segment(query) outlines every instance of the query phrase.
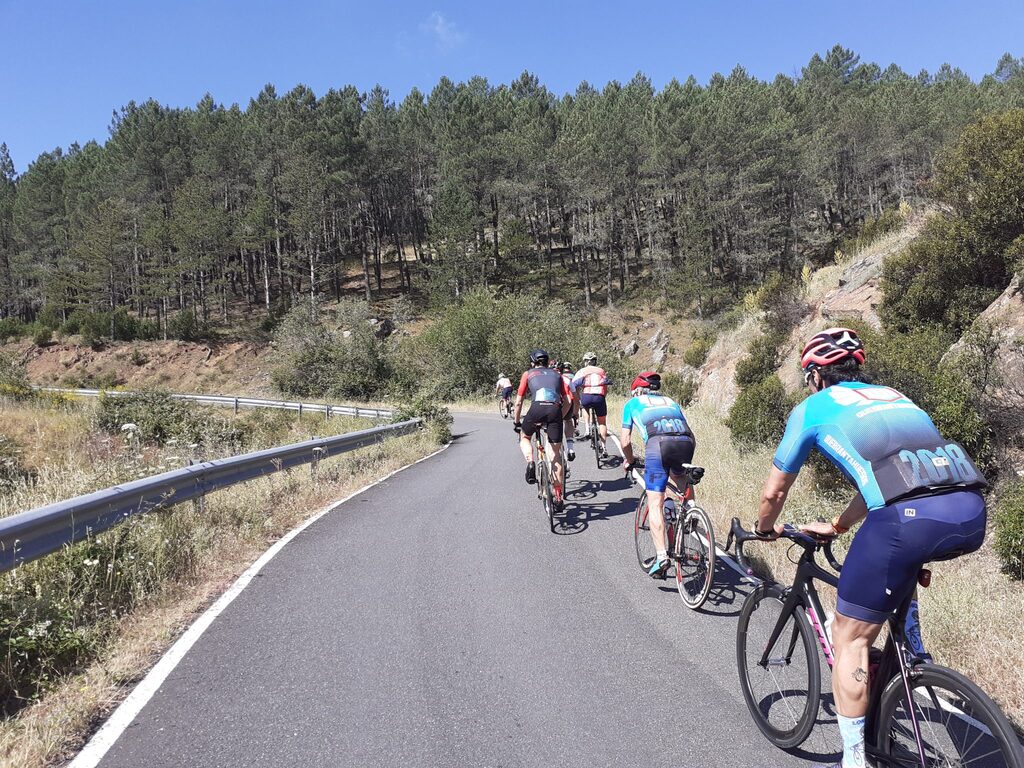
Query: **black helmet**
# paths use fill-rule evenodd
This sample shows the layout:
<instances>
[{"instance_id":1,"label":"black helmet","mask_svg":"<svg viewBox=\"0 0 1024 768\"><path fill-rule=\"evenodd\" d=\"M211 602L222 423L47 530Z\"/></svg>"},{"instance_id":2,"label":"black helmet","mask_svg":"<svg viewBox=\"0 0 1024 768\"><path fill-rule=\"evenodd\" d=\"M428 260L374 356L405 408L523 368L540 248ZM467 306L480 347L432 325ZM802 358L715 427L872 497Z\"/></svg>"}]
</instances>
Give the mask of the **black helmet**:
<instances>
[{"instance_id":1,"label":"black helmet","mask_svg":"<svg viewBox=\"0 0 1024 768\"><path fill-rule=\"evenodd\" d=\"M534 366L547 364L549 360L549 355L545 350L538 348L531 351L529 355L530 364Z\"/></svg>"},{"instance_id":2,"label":"black helmet","mask_svg":"<svg viewBox=\"0 0 1024 768\"><path fill-rule=\"evenodd\" d=\"M572 364L568 360L561 363L560 369L562 373L574 373L574 369Z\"/></svg>"}]
</instances>

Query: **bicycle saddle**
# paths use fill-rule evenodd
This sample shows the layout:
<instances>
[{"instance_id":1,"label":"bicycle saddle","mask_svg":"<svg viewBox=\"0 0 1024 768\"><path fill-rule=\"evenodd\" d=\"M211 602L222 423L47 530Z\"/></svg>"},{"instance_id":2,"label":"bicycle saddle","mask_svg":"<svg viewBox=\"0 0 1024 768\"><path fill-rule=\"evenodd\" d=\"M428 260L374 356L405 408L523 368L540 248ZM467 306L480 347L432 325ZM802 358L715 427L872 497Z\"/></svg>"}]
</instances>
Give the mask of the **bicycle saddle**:
<instances>
[{"instance_id":1,"label":"bicycle saddle","mask_svg":"<svg viewBox=\"0 0 1024 768\"><path fill-rule=\"evenodd\" d=\"M695 485L699 483L705 474L705 468L696 465L688 464L684 464L683 467L684 471L688 474L691 484Z\"/></svg>"}]
</instances>

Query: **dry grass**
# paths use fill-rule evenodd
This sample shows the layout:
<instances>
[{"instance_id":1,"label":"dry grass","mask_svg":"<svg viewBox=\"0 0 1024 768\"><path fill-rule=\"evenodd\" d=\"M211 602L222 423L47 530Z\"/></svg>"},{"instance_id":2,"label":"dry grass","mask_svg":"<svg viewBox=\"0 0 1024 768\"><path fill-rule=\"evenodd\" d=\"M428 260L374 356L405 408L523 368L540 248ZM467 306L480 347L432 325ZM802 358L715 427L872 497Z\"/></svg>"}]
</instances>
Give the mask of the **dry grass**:
<instances>
[{"instance_id":1,"label":"dry grass","mask_svg":"<svg viewBox=\"0 0 1024 768\"><path fill-rule=\"evenodd\" d=\"M963 672L997 700L1006 714L1019 724L1024 724L1024 647L1019 640L1024 633L1024 588L1001 573L989 539L980 552L951 561L936 564L931 588L919 590L925 644L938 661ZM712 516L720 546L724 546L731 519L738 516L748 529L755 517L762 484L770 469L772 452L766 448L741 455L733 446L728 429L713 410L705 406L694 406L685 412L698 441L695 462L706 468L706 475L697 490L699 500ZM803 471L790 495L782 519L797 523L822 518L829 519L844 505L850 494L832 499L816 490L811 471ZM761 570L771 572L780 580L791 579L795 571L786 556L787 547L780 543L748 547L748 554L755 556ZM620 426L621 400L610 407L609 422L614 421L616 435ZM834 592L825 586L820 591L827 608L834 606ZM843 537L835 548L841 559L844 538L847 543L851 537Z\"/></svg>"},{"instance_id":2,"label":"dry grass","mask_svg":"<svg viewBox=\"0 0 1024 768\"><path fill-rule=\"evenodd\" d=\"M61 600L70 605L68 623L87 651L74 672L52 668L43 671L50 679L33 702L0 723L0 765L24 768L56 764L72 754L104 713L114 706L185 626L272 542L327 503L434 450L437 446L423 432L321 462L315 482L307 468L272 475L209 496L201 515L189 504L139 519L117 529L119 544L112 546L113 532L2 575L0 600L8 611L24 596L26 586L43 585L43 599ZM166 459L161 455L139 458L136 447L117 442L101 460L91 462L87 451L68 450L65 456L45 462L35 484L16 489L16 502L0 494L0 506L12 511L89 490L104 478L154 470L148 462ZM18 424L19 439L38 434L46 441L61 433L80 446L90 446L98 438L88 431L89 414L62 414L31 407L4 410L3 425ZM92 605L99 593L110 607L97 612Z\"/></svg>"}]
</instances>

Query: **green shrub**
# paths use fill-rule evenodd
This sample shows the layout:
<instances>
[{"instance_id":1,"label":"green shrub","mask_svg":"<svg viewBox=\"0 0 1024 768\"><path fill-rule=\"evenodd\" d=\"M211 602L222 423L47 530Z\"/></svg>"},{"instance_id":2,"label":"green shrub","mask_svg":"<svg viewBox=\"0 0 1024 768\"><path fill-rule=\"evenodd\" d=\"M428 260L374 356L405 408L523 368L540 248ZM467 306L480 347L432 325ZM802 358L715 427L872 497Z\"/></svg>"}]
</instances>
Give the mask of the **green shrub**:
<instances>
[{"instance_id":1,"label":"green shrub","mask_svg":"<svg viewBox=\"0 0 1024 768\"><path fill-rule=\"evenodd\" d=\"M0 318L0 343L5 343L9 340L15 339L20 339L28 333L29 326L28 326L20 320L16 318Z\"/></svg>"},{"instance_id":2,"label":"green shrub","mask_svg":"<svg viewBox=\"0 0 1024 768\"><path fill-rule=\"evenodd\" d=\"M730 430L733 441L740 449L747 449L762 445L774 445L780 440L783 434L787 417L794 403L786 393L783 384L777 375L773 374L757 383L750 385L740 393L730 410L726 423Z\"/></svg>"},{"instance_id":3,"label":"green shrub","mask_svg":"<svg viewBox=\"0 0 1024 768\"><path fill-rule=\"evenodd\" d=\"M994 507L994 542L996 551L1006 571L1018 579L1024 579L1024 482L1018 481L1003 491Z\"/></svg>"},{"instance_id":4,"label":"green shrub","mask_svg":"<svg viewBox=\"0 0 1024 768\"><path fill-rule=\"evenodd\" d=\"M695 368L700 368L705 362L715 342L715 336L709 329L703 329L695 334L693 339L683 354L683 362Z\"/></svg>"},{"instance_id":5,"label":"green shrub","mask_svg":"<svg viewBox=\"0 0 1024 768\"><path fill-rule=\"evenodd\" d=\"M369 324L369 310L363 302L342 302L336 312L341 328L330 328L319 318L313 322L309 303L302 303L291 309L275 331L275 343L282 361L272 372L272 382L284 394L301 397L317 397L368 398L386 393L389 389L390 369L386 342L376 338Z\"/></svg>"},{"instance_id":6,"label":"green shrub","mask_svg":"<svg viewBox=\"0 0 1024 768\"><path fill-rule=\"evenodd\" d=\"M184 341L198 341L208 335L208 328L204 325L193 311L184 310L170 318L167 323L167 329L168 337Z\"/></svg>"},{"instance_id":7,"label":"green shrub","mask_svg":"<svg viewBox=\"0 0 1024 768\"><path fill-rule=\"evenodd\" d=\"M898 229L906 221L906 217L899 207L894 207L884 210L878 217L868 217L861 225L853 237L844 239L838 249L847 253L855 253L867 247L883 236Z\"/></svg>"},{"instance_id":8,"label":"green shrub","mask_svg":"<svg viewBox=\"0 0 1024 768\"><path fill-rule=\"evenodd\" d=\"M432 438L440 445L446 444L452 440L451 427L453 419L448 409L438 405L433 399L427 396L421 396L416 398L396 412L393 422L400 422L415 418L422 419L425 427Z\"/></svg>"},{"instance_id":9,"label":"green shrub","mask_svg":"<svg viewBox=\"0 0 1024 768\"><path fill-rule=\"evenodd\" d=\"M685 408L692 403L697 389L697 382L693 377L670 372L662 373L662 393L673 399Z\"/></svg>"},{"instance_id":10,"label":"green shrub","mask_svg":"<svg viewBox=\"0 0 1024 768\"><path fill-rule=\"evenodd\" d=\"M32 398L33 392L24 366L13 354L5 353L0 353L0 395L21 399Z\"/></svg>"},{"instance_id":11,"label":"green shrub","mask_svg":"<svg viewBox=\"0 0 1024 768\"><path fill-rule=\"evenodd\" d=\"M36 321L37 325L52 331L58 330L62 324L62 312L56 307L47 303L37 314Z\"/></svg>"},{"instance_id":12,"label":"green shrub","mask_svg":"<svg viewBox=\"0 0 1024 768\"><path fill-rule=\"evenodd\" d=\"M111 434L126 434L125 425L134 425L133 431L141 440L162 445L172 438L183 444L194 444L240 448L244 446L247 436L239 424L218 415L211 409L195 405L189 402L175 399L163 392L145 392L136 394L115 396L107 395L99 398L96 418L99 428Z\"/></svg>"},{"instance_id":13,"label":"green shrub","mask_svg":"<svg viewBox=\"0 0 1024 768\"><path fill-rule=\"evenodd\" d=\"M33 338L33 342L35 345L40 347L47 346L52 342L52 332L49 328L41 327L34 332Z\"/></svg>"},{"instance_id":14,"label":"green shrub","mask_svg":"<svg viewBox=\"0 0 1024 768\"><path fill-rule=\"evenodd\" d=\"M132 347L129 359L133 366L140 367L146 365L149 361L147 356L137 347Z\"/></svg>"},{"instance_id":15,"label":"green shrub","mask_svg":"<svg viewBox=\"0 0 1024 768\"><path fill-rule=\"evenodd\" d=\"M758 383L775 373L781 362L781 348L785 339L779 334L765 333L753 338L748 347L747 355L737 363L734 380L737 385L741 390Z\"/></svg>"}]
</instances>

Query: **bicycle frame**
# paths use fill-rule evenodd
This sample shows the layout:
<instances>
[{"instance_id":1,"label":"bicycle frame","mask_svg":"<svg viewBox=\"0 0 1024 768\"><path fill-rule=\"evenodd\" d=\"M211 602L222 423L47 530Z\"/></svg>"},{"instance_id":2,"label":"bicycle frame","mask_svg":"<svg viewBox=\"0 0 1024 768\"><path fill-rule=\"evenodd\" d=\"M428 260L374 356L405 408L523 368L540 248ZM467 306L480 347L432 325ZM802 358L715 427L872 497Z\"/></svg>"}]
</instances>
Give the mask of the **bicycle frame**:
<instances>
[{"instance_id":1,"label":"bicycle frame","mask_svg":"<svg viewBox=\"0 0 1024 768\"><path fill-rule=\"evenodd\" d=\"M778 620L770 635L759 663L764 668L768 668L770 651L780 639L789 618L798 606L803 607L817 637L820 648L830 668L834 668L834 647L825 630L822 618L825 614L814 582L815 578L837 589L839 577L824 569L815 561L814 554L822 544L805 534L801 539L791 539L804 550L797 564L797 573L792 585L784 590L785 598ZM902 602L899 608L887 620L889 632L878 667L870 677L868 712L865 734L875 734L875 718L882 693L887 685L895 676L897 666L909 703L913 700L910 682L913 667L924 662L908 650L904 634L905 618L916 592L912 590ZM926 764L924 749L915 707L909 706L909 714L913 724L914 736L922 766ZM794 652L800 635L794 623L785 658L788 664ZM830 545L825 544L825 556L836 570L842 569L831 554ZM866 743L866 752L873 757L881 757L872 744Z\"/></svg>"}]
</instances>

